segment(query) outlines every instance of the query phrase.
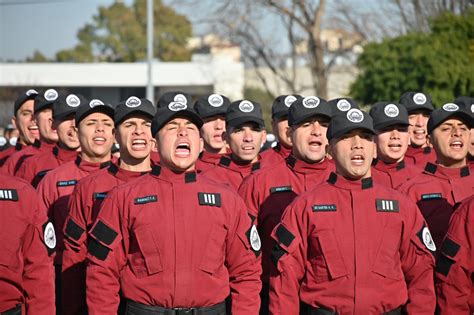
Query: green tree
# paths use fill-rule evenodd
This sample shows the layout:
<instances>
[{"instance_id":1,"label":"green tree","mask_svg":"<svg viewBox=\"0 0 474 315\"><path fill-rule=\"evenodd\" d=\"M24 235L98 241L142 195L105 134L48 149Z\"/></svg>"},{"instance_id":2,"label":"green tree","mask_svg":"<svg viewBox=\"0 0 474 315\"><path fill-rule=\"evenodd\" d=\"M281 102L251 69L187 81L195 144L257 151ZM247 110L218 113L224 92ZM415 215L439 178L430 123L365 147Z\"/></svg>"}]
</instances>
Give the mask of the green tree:
<instances>
[{"instance_id":1,"label":"green tree","mask_svg":"<svg viewBox=\"0 0 474 315\"><path fill-rule=\"evenodd\" d=\"M102 6L94 17L92 22L87 24L79 30L77 35L79 42L74 48L60 51L56 55L57 61L66 62L86 62L97 61L120 62L132 62L146 59L146 0L135 0L131 7L118 1L107 7ZM191 53L186 47L186 41L192 34L192 27L190 21L184 16L177 13L171 8L165 5L159 0L154 0L154 56L164 61L186 61L190 59Z\"/></svg>"},{"instance_id":2,"label":"green tree","mask_svg":"<svg viewBox=\"0 0 474 315\"><path fill-rule=\"evenodd\" d=\"M31 57L27 57L25 61L28 62L49 62L48 58L41 53L41 52L37 50L36 49Z\"/></svg>"},{"instance_id":3,"label":"green tree","mask_svg":"<svg viewBox=\"0 0 474 315\"><path fill-rule=\"evenodd\" d=\"M372 103L383 100L398 100L401 94L406 91L413 90L423 91L431 95L435 105L439 106L446 102L451 101L459 95L474 95L474 9L470 9L465 15L455 15L447 12L430 22L431 33L412 33L392 39L387 39L380 43L371 43L365 46L364 51L360 56L357 63L361 72L351 88L351 96L365 103Z\"/></svg>"}]
</instances>

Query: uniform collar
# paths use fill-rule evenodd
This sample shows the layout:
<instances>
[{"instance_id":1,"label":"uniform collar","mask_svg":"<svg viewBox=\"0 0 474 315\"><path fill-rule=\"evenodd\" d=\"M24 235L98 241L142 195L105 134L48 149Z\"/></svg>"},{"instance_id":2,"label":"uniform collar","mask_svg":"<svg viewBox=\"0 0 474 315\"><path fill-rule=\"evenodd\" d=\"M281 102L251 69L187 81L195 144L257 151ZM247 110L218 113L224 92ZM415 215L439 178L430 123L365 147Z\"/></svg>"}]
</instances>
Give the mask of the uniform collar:
<instances>
[{"instance_id":1,"label":"uniform collar","mask_svg":"<svg viewBox=\"0 0 474 315\"><path fill-rule=\"evenodd\" d=\"M23 144L21 144L18 140L17 143L15 145L15 151L19 151L23 148Z\"/></svg>"},{"instance_id":2,"label":"uniform collar","mask_svg":"<svg viewBox=\"0 0 474 315\"><path fill-rule=\"evenodd\" d=\"M405 168L406 166L404 159L400 162L396 163L387 163L379 159L374 159L371 166L378 170L384 172L388 172L399 171Z\"/></svg>"},{"instance_id":3,"label":"uniform collar","mask_svg":"<svg viewBox=\"0 0 474 315\"><path fill-rule=\"evenodd\" d=\"M332 171L327 181L330 184L335 186L336 187L351 190L364 190L369 189L373 187L373 182L371 177L359 180L349 180L333 172Z\"/></svg>"},{"instance_id":4,"label":"uniform collar","mask_svg":"<svg viewBox=\"0 0 474 315\"><path fill-rule=\"evenodd\" d=\"M149 172L140 172L132 171L121 168L117 165L114 163L110 163L109 167L107 169L108 172L115 177L119 179L124 181L128 181L130 179L138 177L147 173ZM118 164L120 163L119 161Z\"/></svg>"},{"instance_id":5,"label":"uniform collar","mask_svg":"<svg viewBox=\"0 0 474 315\"><path fill-rule=\"evenodd\" d=\"M70 161L74 159L74 157L76 157L78 153L76 150L72 150L64 149L58 146L55 146L52 151L54 156L59 160L62 161Z\"/></svg>"},{"instance_id":6,"label":"uniform collar","mask_svg":"<svg viewBox=\"0 0 474 315\"><path fill-rule=\"evenodd\" d=\"M217 153L213 153L206 151L202 151L199 156L199 160L200 160L207 163L211 163L217 165L222 157L223 157L223 154Z\"/></svg>"},{"instance_id":7,"label":"uniform collar","mask_svg":"<svg viewBox=\"0 0 474 315\"><path fill-rule=\"evenodd\" d=\"M409 145L405 154L407 156L414 157L412 156L423 155L430 155L432 151L432 148L430 147L421 148L417 148L410 146Z\"/></svg>"},{"instance_id":8,"label":"uniform collar","mask_svg":"<svg viewBox=\"0 0 474 315\"><path fill-rule=\"evenodd\" d=\"M318 171L326 170L330 165L329 166L329 161L326 157L322 162L316 163L308 163L295 157L291 155L287 157L286 161L288 166L293 170L297 172L302 173Z\"/></svg>"},{"instance_id":9,"label":"uniform collar","mask_svg":"<svg viewBox=\"0 0 474 315\"><path fill-rule=\"evenodd\" d=\"M91 172L96 170L104 168L110 165L111 161L104 162L100 163L96 163L88 162L82 159L80 155L77 155L76 159L75 160L75 164L78 168L87 172Z\"/></svg>"},{"instance_id":10,"label":"uniform collar","mask_svg":"<svg viewBox=\"0 0 474 315\"><path fill-rule=\"evenodd\" d=\"M197 178L197 173L195 170L186 172L176 172L171 170L171 169L164 167L155 165L152 168L151 174L154 176L167 181L177 183L185 183L183 184L196 182Z\"/></svg>"},{"instance_id":11,"label":"uniform collar","mask_svg":"<svg viewBox=\"0 0 474 315\"><path fill-rule=\"evenodd\" d=\"M292 150L291 148L287 148L280 144L281 143L276 143L278 144L274 147L272 149L283 157L286 158L290 155Z\"/></svg>"},{"instance_id":12,"label":"uniform collar","mask_svg":"<svg viewBox=\"0 0 474 315\"><path fill-rule=\"evenodd\" d=\"M465 166L460 168L448 168L435 164L428 162L425 167L424 169L424 173L448 179L456 178L460 178L469 176L470 174L469 166Z\"/></svg>"},{"instance_id":13,"label":"uniform collar","mask_svg":"<svg viewBox=\"0 0 474 315\"><path fill-rule=\"evenodd\" d=\"M42 144L42 142L40 140L36 139L35 139L34 143L31 145L36 148L40 148Z\"/></svg>"},{"instance_id":14,"label":"uniform collar","mask_svg":"<svg viewBox=\"0 0 474 315\"><path fill-rule=\"evenodd\" d=\"M250 172L248 171L253 172L261 168L260 159L260 154L258 157L258 161L254 163L250 163L245 165L241 165L237 164L231 159L230 155L224 155L220 158L219 163L219 165L228 169L239 172L245 174L249 173Z\"/></svg>"}]
</instances>

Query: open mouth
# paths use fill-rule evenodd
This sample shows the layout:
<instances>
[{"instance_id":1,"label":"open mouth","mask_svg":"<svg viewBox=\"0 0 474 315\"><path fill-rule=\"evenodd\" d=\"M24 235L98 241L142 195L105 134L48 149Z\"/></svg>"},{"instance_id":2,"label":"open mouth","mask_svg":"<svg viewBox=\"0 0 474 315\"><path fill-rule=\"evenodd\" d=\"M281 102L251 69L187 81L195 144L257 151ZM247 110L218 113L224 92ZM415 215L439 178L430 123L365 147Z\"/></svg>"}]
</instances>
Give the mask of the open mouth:
<instances>
[{"instance_id":1,"label":"open mouth","mask_svg":"<svg viewBox=\"0 0 474 315\"><path fill-rule=\"evenodd\" d=\"M39 129L38 126L35 125L33 126L28 127L28 130L33 134L37 134L39 133Z\"/></svg>"},{"instance_id":2,"label":"open mouth","mask_svg":"<svg viewBox=\"0 0 474 315\"><path fill-rule=\"evenodd\" d=\"M356 165L362 165L364 162L365 161L365 157L362 155L356 154L358 155L353 155L351 158L351 162Z\"/></svg>"},{"instance_id":3,"label":"open mouth","mask_svg":"<svg viewBox=\"0 0 474 315\"><path fill-rule=\"evenodd\" d=\"M309 144L309 148L312 150L320 150L322 146L322 142L321 141L313 140L315 141L310 141Z\"/></svg>"},{"instance_id":4,"label":"open mouth","mask_svg":"<svg viewBox=\"0 0 474 315\"><path fill-rule=\"evenodd\" d=\"M132 141L132 148L135 150L141 150L145 149L147 144L146 140L142 139L136 139Z\"/></svg>"},{"instance_id":5,"label":"open mouth","mask_svg":"<svg viewBox=\"0 0 474 315\"><path fill-rule=\"evenodd\" d=\"M426 133L424 129L417 129L419 130L414 130L413 133L415 137L415 138L420 139L424 139L426 137Z\"/></svg>"},{"instance_id":6,"label":"open mouth","mask_svg":"<svg viewBox=\"0 0 474 315\"><path fill-rule=\"evenodd\" d=\"M450 147L456 150L460 150L462 149L464 145L462 141L457 140L455 141L454 141L450 143Z\"/></svg>"},{"instance_id":7,"label":"open mouth","mask_svg":"<svg viewBox=\"0 0 474 315\"><path fill-rule=\"evenodd\" d=\"M104 137L95 137L92 139L94 143L98 145L102 145L105 144L106 140Z\"/></svg>"},{"instance_id":8,"label":"open mouth","mask_svg":"<svg viewBox=\"0 0 474 315\"><path fill-rule=\"evenodd\" d=\"M175 154L179 157L188 157L190 154L191 153L190 146L188 143L179 143L176 148L175 150Z\"/></svg>"}]
</instances>

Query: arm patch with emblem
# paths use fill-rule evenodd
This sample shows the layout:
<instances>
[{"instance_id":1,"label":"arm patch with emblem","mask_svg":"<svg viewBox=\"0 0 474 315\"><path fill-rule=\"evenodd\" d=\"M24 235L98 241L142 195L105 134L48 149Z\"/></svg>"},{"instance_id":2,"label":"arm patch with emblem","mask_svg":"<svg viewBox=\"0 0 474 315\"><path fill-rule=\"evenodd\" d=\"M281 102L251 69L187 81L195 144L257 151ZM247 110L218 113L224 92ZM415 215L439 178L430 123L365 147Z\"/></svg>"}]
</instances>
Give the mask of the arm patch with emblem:
<instances>
[{"instance_id":1,"label":"arm patch with emblem","mask_svg":"<svg viewBox=\"0 0 474 315\"><path fill-rule=\"evenodd\" d=\"M258 258L261 252L261 240L258 233L256 226L253 224L251 224L251 227L247 230L246 235L249 242L252 250Z\"/></svg>"},{"instance_id":2,"label":"arm patch with emblem","mask_svg":"<svg viewBox=\"0 0 474 315\"><path fill-rule=\"evenodd\" d=\"M427 249L428 249L433 255L436 250L436 247L429 230L427 226L424 223L423 225L419 232L416 234L420 240L422 244L424 244Z\"/></svg>"},{"instance_id":3,"label":"arm patch with emblem","mask_svg":"<svg viewBox=\"0 0 474 315\"><path fill-rule=\"evenodd\" d=\"M55 230L53 225L51 222L47 221L42 227L43 227L43 240L48 252L49 257L50 256L55 252L56 248L56 239Z\"/></svg>"}]
</instances>

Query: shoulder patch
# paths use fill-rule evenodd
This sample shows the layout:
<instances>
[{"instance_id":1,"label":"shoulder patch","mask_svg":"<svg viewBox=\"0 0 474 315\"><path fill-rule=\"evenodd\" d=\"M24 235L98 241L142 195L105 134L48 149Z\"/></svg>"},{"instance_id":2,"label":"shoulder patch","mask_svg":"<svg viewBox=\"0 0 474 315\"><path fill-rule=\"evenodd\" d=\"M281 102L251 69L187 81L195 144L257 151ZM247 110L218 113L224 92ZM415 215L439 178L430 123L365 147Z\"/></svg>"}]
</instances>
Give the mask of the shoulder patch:
<instances>
[{"instance_id":1,"label":"shoulder patch","mask_svg":"<svg viewBox=\"0 0 474 315\"><path fill-rule=\"evenodd\" d=\"M257 230L256 226L253 223L252 225L246 233L246 235L248 239L251 246L252 251L254 252L257 257L260 255L261 246L261 242L260 237Z\"/></svg>"},{"instance_id":2,"label":"shoulder patch","mask_svg":"<svg viewBox=\"0 0 474 315\"><path fill-rule=\"evenodd\" d=\"M106 195L107 197L107 192L94 192L93 195L93 199L96 200L101 200L105 199Z\"/></svg>"},{"instance_id":3,"label":"shoulder patch","mask_svg":"<svg viewBox=\"0 0 474 315\"><path fill-rule=\"evenodd\" d=\"M270 194L286 192L293 192L291 184L287 186L283 186L271 187L270 190Z\"/></svg>"},{"instance_id":4,"label":"shoulder patch","mask_svg":"<svg viewBox=\"0 0 474 315\"><path fill-rule=\"evenodd\" d=\"M46 222L43 226L43 239L49 254L50 255L55 251L56 245L56 239L55 230L53 224L50 222Z\"/></svg>"},{"instance_id":5,"label":"shoulder patch","mask_svg":"<svg viewBox=\"0 0 474 315\"><path fill-rule=\"evenodd\" d=\"M442 194L440 193L430 193L428 194L422 194L421 196L421 200L429 200L438 199L442 199Z\"/></svg>"},{"instance_id":6,"label":"shoulder patch","mask_svg":"<svg viewBox=\"0 0 474 315\"><path fill-rule=\"evenodd\" d=\"M18 201L19 200L17 190L15 189L0 189L0 200Z\"/></svg>"},{"instance_id":7,"label":"shoulder patch","mask_svg":"<svg viewBox=\"0 0 474 315\"><path fill-rule=\"evenodd\" d=\"M398 200L378 199L376 199L376 210L379 212L399 212L399 205Z\"/></svg>"},{"instance_id":8,"label":"shoulder patch","mask_svg":"<svg viewBox=\"0 0 474 315\"><path fill-rule=\"evenodd\" d=\"M436 251L436 247L431 235L431 234L427 226L424 224L420 230L417 234L417 235L420 240L430 252L434 253Z\"/></svg>"},{"instance_id":9,"label":"shoulder patch","mask_svg":"<svg viewBox=\"0 0 474 315\"><path fill-rule=\"evenodd\" d=\"M221 207L221 194L219 193L206 193L198 192L198 196L199 204L202 205L208 205L212 206Z\"/></svg>"},{"instance_id":10,"label":"shoulder patch","mask_svg":"<svg viewBox=\"0 0 474 315\"><path fill-rule=\"evenodd\" d=\"M50 169L46 169L48 170L43 170L37 173L36 176L36 177L41 178L42 178L50 171L52 170Z\"/></svg>"},{"instance_id":11,"label":"shoulder patch","mask_svg":"<svg viewBox=\"0 0 474 315\"><path fill-rule=\"evenodd\" d=\"M56 183L57 187L60 187L73 186L77 184L77 180L73 179L75 180L71 180L59 181Z\"/></svg>"},{"instance_id":12,"label":"shoulder patch","mask_svg":"<svg viewBox=\"0 0 474 315\"><path fill-rule=\"evenodd\" d=\"M157 202L158 200L157 195L148 195L150 196L139 197L134 199L134 204L136 205L141 204L145 204L153 202Z\"/></svg>"},{"instance_id":13,"label":"shoulder patch","mask_svg":"<svg viewBox=\"0 0 474 315\"><path fill-rule=\"evenodd\" d=\"M315 212L333 212L337 210L337 206L334 204L317 204L312 206L312 211Z\"/></svg>"}]
</instances>

